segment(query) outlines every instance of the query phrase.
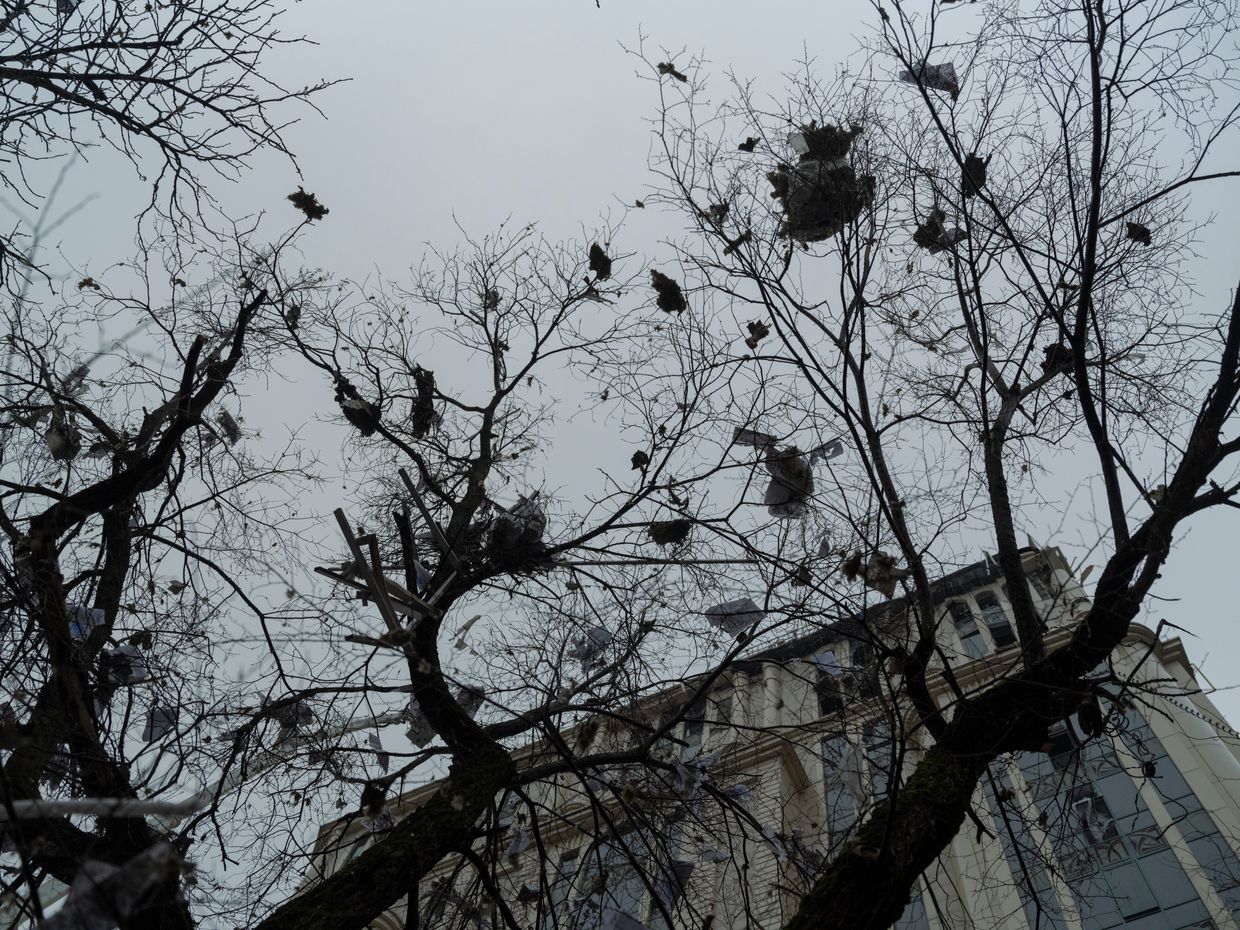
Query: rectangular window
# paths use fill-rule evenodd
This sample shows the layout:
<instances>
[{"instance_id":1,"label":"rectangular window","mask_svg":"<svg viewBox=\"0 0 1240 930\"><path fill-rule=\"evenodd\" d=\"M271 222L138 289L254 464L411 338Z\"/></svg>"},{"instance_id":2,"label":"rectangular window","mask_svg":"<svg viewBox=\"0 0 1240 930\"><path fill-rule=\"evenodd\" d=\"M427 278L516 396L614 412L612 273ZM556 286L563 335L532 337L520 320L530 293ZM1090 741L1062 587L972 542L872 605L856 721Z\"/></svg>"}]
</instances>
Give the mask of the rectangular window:
<instances>
[{"instance_id":1,"label":"rectangular window","mask_svg":"<svg viewBox=\"0 0 1240 930\"><path fill-rule=\"evenodd\" d=\"M697 754L701 747L704 732L707 700L704 695L693 702L686 711L683 721L683 733L682 738L685 743L681 751L682 758L689 758Z\"/></svg>"},{"instance_id":2,"label":"rectangular window","mask_svg":"<svg viewBox=\"0 0 1240 930\"><path fill-rule=\"evenodd\" d=\"M1081 788L1073 789L1070 795L1070 802L1072 814L1072 827L1085 842L1092 845L1101 844L1117 837L1116 821L1104 797L1099 793L1092 790L1092 785Z\"/></svg>"},{"instance_id":3,"label":"rectangular window","mask_svg":"<svg viewBox=\"0 0 1240 930\"><path fill-rule=\"evenodd\" d=\"M862 738L866 756L870 765L872 794L875 799L880 799L885 796L889 786L894 762L890 723L881 719L869 722L863 729Z\"/></svg>"},{"instance_id":4,"label":"rectangular window","mask_svg":"<svg viewBox=\"0 0 1240 930\"><path fill-rule=\"evenodd\" d=\"M915 885L913 898L893 927L893 930L929 930L929 924L923 898Z\"/></svg>"},{"instance_id":5,"label":"rectangular window","mask_svg":"<svg viewBox=\"0 0 1240 930\"><path fill-rule=\"evenodd\" d=\"M879 671L873 646L869 643L854 640L850 646L851 674L856 695L863 700L877 697L880 690Z\"/></svg>"},{"instance_id":6,"label":"rectangular window","mask_svg":"<svg viewBox=\"0 0 1240 930\"><path fill-rule=\"evenodd\" d=\"M714 720L716 726L731 724L733 720L733 709L734 687L733 682L726 682L721 684L712 694L709 699L714 711Z\"/></svg>"},{"instance_id":7,"label":"rectangular window","mask_svg":"<svg viewBox=\"0 0 1240 930\"><path fill-rule=\"evenodd\" d=\"M992 592L987 591L976 594L976 600L982 614L983 620L997 649L1004 649L1016 643L1016 639L1006 612Z\"/></svg>"},{"instance_id":8,"label":"rectangular window","mask_svg":"<svg viewBox=\"0 0 1240 930\"><path fill-rule=\"evenodd\" d=\"M1079 748L1072 736L1067 725L1061 721L1050 727L1048 731L1049 755L1053 768L1059 772L1071 772L1077 767L1079 760L1078 754Z\"/></svg>"},{"instance_id":9,"label":"rectangular window","mask_svg":"<svg viewBox=\"0 0 1240 930\"><path fill-rule=\"evenodd\" d=\"M837 713L843 709L844 705L843 697L840 688L840 679L825 672L820 672L816 687L818 698L820 715L825 716Z\"/></svg>"},{"instance_id":10,"label":"rectangular window","mask_svg":"<svg viewBox=\"0 0 1240 930\"><path fill-rule=\"evenodd\" d=\"M655 894L650 903L650 912L647 924L650 930L671 930L665 913L674 917L678 905L696 865L695 860L677 857L668 858L664 855L657 867L659 872L654 881Z\"/></svg>"},{"instance_id":11,"label":"rectangular window","mask_svg":"<svg viewBox=\"0 0 1240 930\"><path fill-rule=\"evenodd\" d=\"M579 900L574 909L578 914L577 923L572 925L580 930L598 930L615 925L623 916L638 920L645 893L645 886L638 868L638 863L646 859L648 851L637 833L629 833L620 840L600 840L588 854L584 867L581 888L587 890L599 885L598 877L603 876L602 887Z\"/></svg>"},{"instance_id":12,"label":"rectangular window","mask_svg":"<svg viewBox=\"0 0 1240 930\"><path fill-rule=\"evenodd\" d=\"M856 803L846 787L840 770L850 747L846 737L842 734L824 739L822 745L827 828L832 846L836 845L852 830L857 814Z\"/></svg>"},{"instance_id":13,"label":"rectangular window","mask_svg":"<svg viewBox=\"0 0 1240 930\"><path fill-rule=\"evenodd\" d=\"M564 852L555 868L554 875L550 877L549 902L548 910L540 915L539 930L554 930L554 928L566 926L567 914L567 905L571 888L577 869L578 850L574 849Z\"/></svg>"},{"instance_id":14,"label":"rectangular window","mask_svg":"<svg viewBox=\"0 0 1240 930\"><path fill-rule=\"evenodd\" d=\"M947 605L964 654L970 658L975 659L983 657L986 652L986 646L977 625L972 611L966 604L960 601L950 601Z\"/></svg>"}]
</instances>

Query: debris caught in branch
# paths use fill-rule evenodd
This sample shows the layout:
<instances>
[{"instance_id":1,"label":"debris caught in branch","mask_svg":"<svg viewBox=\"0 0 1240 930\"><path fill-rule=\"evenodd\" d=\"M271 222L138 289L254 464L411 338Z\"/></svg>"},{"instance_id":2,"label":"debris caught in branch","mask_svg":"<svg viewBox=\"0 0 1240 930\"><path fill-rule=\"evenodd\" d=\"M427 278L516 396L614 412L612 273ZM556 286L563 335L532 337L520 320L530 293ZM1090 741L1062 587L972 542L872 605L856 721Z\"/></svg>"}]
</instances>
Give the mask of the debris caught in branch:
<instances>
[{"instance_id":1,"label":"debris caught in branch","mask_svg":"<svg viewBox=\"0 0 1240 930\"><path fill-rule=\"evenodd\" d=\"M851 797L859 809L864 805L866 798L864 783L864 777L867 764L863 753L859 747L850 743L836 771L845 790Z\"/></svg>"},{"instance_id":2,"label":"debris caught in branch","mask_svg":"<svg viewBox=\"0 0 1240 930\"><path fill-rule=\"evenodd\" d=\"M792 445L779 447L773 435L737 426L732 440L735 445L748 446L763 452L765 465L771 479L766 490L763 501L772 517L779 519L796 519L803 515L812 497L814 487L812 467L819 450L815 450L815 456L805 456L797 447Z\"/></svg>"},{"instance_id":3,"label":"debris caught in branch","mask_svg":"<svg viewBox=\"0 0 1240 930\"><path fill-rule=\"evenodd\" d=\"M657 293L656 305L666 313L681 313L687 308L687 304L679 284L673 279L656 270L651 269L651 285Z\"/></svg>"},{"instance_id":4,"label":"debris caught in branch","mask_svg":"<svg viewBox=\"0 0 1240 930\"><path fill-rule=\"evenodd\" d=\"M125 643L113 649L103 649L100 654L100 678L107 683L113 685L129 686L149 681L151 677L143 654L133 645Z\"/></svg>"},{"instance_id":5,"label":"debris caught in branch","mask_svg":"<svg viewBox=\"0 0 1240 930\"><path fill-rule=\"evenodd\" d=\"M971 153L965 158L962 170L962 189L964 197L968 198L976 196L985 185L987 177L987 169L991 156L983 159L975 153Z\"/></svg>"},{"instance_id":6,"label":"debris caught in branch","mask_svg":"<svg viewBox=\"0 0 1240 930\"><path fill-rule=\"evenodd\" d=\"M421 748L427 745L436 735L434 730L423 713L416 697L411 697L404 712L405 719L408 724L406 736L414 746Z\"/></svg>"},{"instance_id":7,"label":"debris caught in branch","mask_svg":"<svg viewBox=\"0 0 1240 930\"><path fill-rule=\"evenodd\" d=\"M242 432L239 425L234 417L226 410L221 410L217 415L217 422L222 430L229 445L235 445L242 437Z\"/></svg>"},{"instance_id":8,"label":"debris caught in branch","mask_svg":"<svg viewBox=\"0 0 1240 930\"><path fill-rule=\"evenodd\" d=\"M412 401L411 418L411 432L416 439L423 439L437 422L439 418L434 409L435 377L433 372L420 366L415 366L413 376L417 397Z\"/></svg>"},{"instance_id":9,"label":"debris caught in branch","mask_svg":"<svg viewBox=\"0 0 1240 930\"><path fill-rule=\"evenodd\" d=\"M1127 238L1144 246L1150 246L1152 242L1151 230L1146 226L1142 224L1134 222L1126 222L1126 228Z\"/></svg>"},{"instance_id":10,"label":"debris caught in branch","mask_svg":"<svg viewBox=\"0 0 1240 930\"><path fill-rule=\"evenodd\" d=\"M547 547L543 538L547 523L546 512L536 503L537 493L528 498L520 497L517 504L510 510L501 510L492 523L487 543L488 553L493 563L514 570L549 566L545 557Z\"/></svg>"},{"instance_id":11,"label":"debris caught in branch","mask_svg":"<svg viewBox=\"0 0 1240 930\"><path fill-rule=\"evenodd\" d=\"M591 245L588 255L589 265L589 270L595 274L595 280L603 280L610 277L612 269L612 260L597 242Z\"/></svg>"},{"instance_id":12,"label":"debris caught in branch","mask_svg":"<svg viewBox=\"0 0 1240 930\"><path fill-rule=\"evenodd\" d=\"M731 861L731 854L727 851L711 845L703 845L700 852L700 858L705 862L715 864Z\"/></svg>"},{"instance_id":13,"label":"debris caught in branch","mask_svg":"<svg viewBox=\"0 0 1240 930\"><path fill-rule=\"evenodd\" d=\"M948 230L945 225L946 214L940 209L934 208L925 221L917 227L913 235L913 242L933 255L941 253L966 238L967 233L956 226Z\"/></svg>"},{"instance_id":14,"label":"debris caught in branch","mask_svg":"<svg viewBox=\"0 0 1240 930\"><path fill-rule=\"evenodd\" d=\"M888 598L893 596L898 582L912 575L910 570L896 567L896 558L882 551L875 551L863 565L860 551L855 550L840 566L841 573L849 580L855 580L859 577L865 585L878 591Z\"/></svg>"},{"instance_id":15,"label":"debris caught in branch","mask_svg":"<svg viewBox=\"0 0 1240 930\"><path fill-rule=\"evenodd\" d=\"M77 641L87 638L95 628L103 625L105 621L105 612L100 608L89 607L79 604L70 604L67 608L69 620L71 638Z\"/></svg>"},{"instance_id":16,"label":"debris caught in branch","mask_svg":"<svg viewBox=\"0 0 1240 930\"><path fill-rule=\"evenodd\" d=\"M481 618L482 614L476 614L471 617L461 626L457 632L457 637L454 643L454 647L458 650L464 650L467 646L465 637L476 622Z\"/></svg>"},{"instance_id":17,"label":"debris caught in branch","mask_svg":"<svg viewBox=\"0 0 1240 930\"><path fill-rule=\"evenodd\" d=\"M747 137L743 142L738 145L738 151L749 153L753 152L760 141L759 137Z\"/></svg>"},{"instance_id":18,"label":"debris caught in branch","mask_svg":"<svg viewBox=\"0 0 1240 930\"><path fill-rule=\"evenodd\" d=\"M812 497L814 486L811 462L794 446L779 448L770 447L766 456L766 467L771 479L764 496L764 502L770 515L778 519L795 519L803 515Z\"/></svg>"},{"instance_id":19,"label":"debris caught in branch","mask_svg":"<svg viewBox=\"0 0 1240 930\"><path fill-rule=\"evenodd\" d=\"M657 65L658 72L662 75L669 76L681 82L687 82L687 78L684 74L677 70L675 66L669 62L664 62Z\"/></svg>"},{"instance_id":20,"label":"debris caught in branch","mask_svg":"<svg viewBox=\"0 0 1240 930\"><path fill-rule=\"evenodd\" d=\"M1043 372L1062 371L1069 371L1074 366L1075 356L1070 346L1061 343L1044 346L1044 359L1041 366Z\"/></svg>"},{"instance_id":21,"label":"debris caught in branch","mask_svg":"<svg viewBox=\"0 0 1240 930\"><path fill-rule=\"evenodd\" d=\"M64 904L56 913L39 924L41 930L111 930L119 924L127 927L134 913L186 867L168 842L160 842L119 866L88 859L78 869Z\"/></svg>"},{"instance_id":22,"label":"debris caught in branch","mask_svg":"<svg viewBox=\"0 0 1240 930\"><path fill-rule=\"evenodd\" d=\"M723 256L730 256L736 252L742 245L749 243L752 239L752 230L747 230L735 239L728 240L723 252Z\"/></svg>"},{"instance_id":23,"label":"debris caught in branch","mask_svg":"<svg viewBox=\"0 0 1240 930\"><path fill-rule=\"evenodd\" d=\"M844 673L834 651L829 650L810 656L809 662L819 671L837 679L842 678Z\"/></svg>"},{"instance_id":24,"label":"debris caught in branch","mask_svg":"<svg viewBox=\"0 0 1240 930\"><path fill-rule=\"evenodd\" d=\"M1103 731L1105 718L1095 695L1089 694L1083 700L1076 715L1078 725L1085 736L1091 738L1100 735Z\"/></svg>"},{"instance_id":25,"label":"debris caught in branch","mask_svg":"<svg viewBox=\"0 0 1240 930\"><path fill-rule=\"evenodd\" d=\"M376 753L376 763L382 772L387 773L390 766L390 754L385 751L380 737L378 733L370 733L367 738L368 745Z\"/></svg>"},{"instance_id":26,"label":"debris caught in branch","mask_svg":"<svg viewBox=\"0 0 1240 930\"><path fill-rule=\"evenodd\" d=\"M308 727L312 726L316 721L316 715L308 702L301 700L282 705L271 714L272 718L276 720L280 728L279 740L286 739Z\"/></svg>"},{"instance_id":27,"label":"debris caught in branch","mask_svg":"<svg viewBox=\"0 0 1240 930\"><path fill-rule=\"evenodd\" d=\"M600 664L601 658L614 638L610 631L602 626L593 626L584 635L575 639L572 645L566 652L567 657L580 661L583 674Z\"/></svg>"},{"instance_id":28,"label":"debris caught in branch","mask_svg":"<svg viewBox=\"0 0 1240 930\"><path fill-rule=\"evenodd\" d=\"M898 80L907 83L918 85L948 93L953 101L957 99L961 89L954 65L950 63L931 65L923 62L912 70L902 70L898 76Z\"/></svg>"},{"instance_id":29,"label":"debris caught in branch","mask_svg":"<svg viewBox=\"0 0 1240 930\"><path fill-rule=\"evenodd\" d=\"M819 461L830 461L842 455L844 451L843 441L838 438L834 438L814 449L809 454L809 460L811 465ZM827 540L823 539L823 545L827 545Z\"/></svg>"},{"instance_id":30,"label":"debris caught in branch","mask_svg":"<svg viewBox=\"0 0 1240 930\"><path fill-rule=\"evenodd\" d=\"M391 821L386 802L387 786L384 782L372 780L366 783L361 792L359 808L365 823L372 833L391 825Z\"/></svg>"},{"instance_id":31,"label":"debris caught in branch","mask_svg":"<svg viewBox=\"0 0 1240 930\"><path fill-rule=\"evenodd\" d=\"M81 434L74 424L72 414L68 414L58 405L52 409L51 423L43 435L49 451L54 460L65 462L74 460L81 450L82 440Z\"/></svg>"},{"instance_id":32,"label":"debris caught in branch","mask_svg":"<svg viewBox=\"0 0 1240 930\"><path fill-rule=\"evenodd\" d=\"M768 335L770 331L768 326L763 321L752 321L747 324L748 337L744 340L747 347L752 350L756 350L758 343Z\"/></svg>"},{"instance_id":33,"label":"debris caught in branch","mask_svg":"<svg viewBox=\"0 0 1240 930\"><path fill-rule=\"evenodd\" d=\"M775 830L773 826L769 824L764 824L761 831L762 838L777 860L781 864L787 861L788 856L783 841Z\"/></svg>"},{"instance_id":34,"label":"debris caught in branch","mask_svg":"<svg viewBox=\"0 0 1240 930\"><path fill-rule=\"evenodd\" d=\"M713 224L717 226L722 226L726 219L730 208L727 202L710 205L706 214L708 220Z\"/></svg>"},{"instance_id":35,"label":"debris caught in branch","mask_svg":"<svg viewBox=\"0 0 1240 930\"><path fill-rule=\"evenodd\" d=\"M848 154L853 140L863 132L860 126L851 126L847 129L828 123L819 126L816 121L812 121L789 137L789 142L800 156L806 155L819 160L833 160L845 158Z\"/></svg>"},{"instance_id":36,"label":"debris caught in branch","mask_svg":"<svg viewBox=\"0 0 1240 930\"><path fill-rule=\"evenodd\" d=\"M748 596L716 605L707 609L704 614L709 623L735 636L755 625L765 617L765 612Z\"/></svg>"},{"instance_id":37,"label":"debris caught in branch","mask_svg":"<svg viewBox=\"0 0 1240 930\"><path fill-rule=\"evenodd\" d=\"M657 521L650 524L648 530L650 538L657 544L661 546L675 545L684 542L689 536L693 523L687 519L677 519L670 521Z\"/></svg>"},{"instance_id":38,"label":"debris caught in branch","mask_svg":"<svg viewBox=\"0 0 1240 930\"><path fill-rule=\"evenodd\" d=\"M642 470L648 467L650 460L649 455L645 452L640 450L632 454L631 461L631 470Z\"/></svg>"},{"instance_id":39,"label":"debris caught in branch","mask_svg":"<svg viewBox=\"0 0 1240 930\"><path fill-rule=\"evenodd\" d=\"M362 398L355 388L346 378L341 377L336 380L335 397L346 419L366 437L373 435L377 430L380 423L380 411L378 407Z\"/></svg>"},{"instance_id":40,"label":"debris caught in branch","mask_svg":"<svg viewBox=\"0 0 1240 930\"><path fill-rule=\"evenodd\" d=\"M454 696L461 708L472 720L485 701L485 691L482 687L466 685L461 687Z\"/></svg>"},{"instance_id":41,"label":"debris caught in branch","mask_svg":"<svg viewBox=\"0 0 1240 930\"><path fill-rule=\"evenodd\" d=\"M771 446L777 441L774 435L743 427L736 427L734 431L733 444L763 450Z\"/></svg>"},{"instance_id":42,"label":"debris caught in branch","mask_svg":"<svg viewBox=\"0 0 1240 930\"><path fill-rule=\"evenodd\" d=\"M305 214L308 220L312 221L321 220L331 211L318 201L314 193L306 192L303 187L299 186L298 191L288 195L287 199L299 210Z\"/></svg>"},{"instance_id":43,"label":"debris caught in branch","mask_svg":"<svg viewBox=\"0 0 1240 930\"><path fill-rule=\"evenodd\" d=\"M789 136L789 142L800 157L798 165L784 165L767 175L773 187L772 197L781 202L786 217L778 234L803 242L822 241L838 233L859 216L872 202L876 181L871 174L858 178L847 156L853 138L862 131L858 126L845 129L829 124L820 126L812 122Z\"/></svg>"},{"instance_id":44,"label":"debris caught in branch","mask_svg":"<svg viewBox=\"0 0 1240 930\"><path fill-rule=\"evenodd\" d=\"M143 732L143 739L147 744L160 739L175 728L179 719L178 708L155 705L149 709Z\"/></svg>"},{"instance_id":45,"label":"debris caught in branch","mask_svg":"<svg viewBox=\"0 0 1240 930\"><path fill-rule=\"evenodd\" d=\"M89 373L89 367L85 364L80 364L73 368L61 381L60 392L68 397L75 397L83 393L86 387L86 379Z\"/></svg>"},{"instance_id":46,"label":"debris caught in branch","mask_svg":"<svg viewBox=\"0 0 1240 930\"><path fill-rule=\"evenodd\" d=\"M513 830L509 843L504 852L504 856L509 858L517 856L522 852L529 848L533 845L534 839L531 831L526 827L519 825Z\"/></svg>"},{"instance_id":47,"label":"debris caught in branch","mask_svg":"<svg viewBox=\"0 0 1240 930\"><path fill-rule=\"evenodd\" d=\"M855 550L841 563L840 570L847 580L852 581L856 580L859 576L861 568L861 551Z\"/></svg>"}]
</instances>

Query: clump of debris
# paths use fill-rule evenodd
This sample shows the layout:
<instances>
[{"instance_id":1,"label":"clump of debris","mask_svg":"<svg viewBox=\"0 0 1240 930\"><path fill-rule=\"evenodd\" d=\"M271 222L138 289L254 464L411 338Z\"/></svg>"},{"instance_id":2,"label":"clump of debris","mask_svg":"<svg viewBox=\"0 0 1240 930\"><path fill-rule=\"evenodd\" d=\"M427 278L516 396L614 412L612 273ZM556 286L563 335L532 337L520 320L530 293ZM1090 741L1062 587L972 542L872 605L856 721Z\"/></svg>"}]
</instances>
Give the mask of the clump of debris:
<instances>
[{"instance_id":1,"label":"clump of debris","mask_svg":"<svg viewBox=\"0 0 1240 930\"><path fill-rule=\"evenodd\" d=\"M528 497L521 497L516 505L508 510L497 508L498 514L490 525L490 531L486 541L486 552L492 564L510 571L523 571L549 568L554 564L547 554L548 548L544 538L547 525L547 514L539 504L536 493Z\"/></svg>"},{"instance_id":2,"label":"clump of debris","mask_svg":"<svg viewBox=\"0 0 1240 930\"><path fill-rule=\"evenodd\" d=\"M784 165L767 175L773 187L772 197L780 201L786 216L778 234L802 242L822 241L836 234L857 218L873 200L876 179L871 174L858 177L847 157L853 139L862 132L860 127L841 128L831 124L820 126L811 121L789 137L789 143L799 155L798 165Z\"/></svg>"}]
</instances>

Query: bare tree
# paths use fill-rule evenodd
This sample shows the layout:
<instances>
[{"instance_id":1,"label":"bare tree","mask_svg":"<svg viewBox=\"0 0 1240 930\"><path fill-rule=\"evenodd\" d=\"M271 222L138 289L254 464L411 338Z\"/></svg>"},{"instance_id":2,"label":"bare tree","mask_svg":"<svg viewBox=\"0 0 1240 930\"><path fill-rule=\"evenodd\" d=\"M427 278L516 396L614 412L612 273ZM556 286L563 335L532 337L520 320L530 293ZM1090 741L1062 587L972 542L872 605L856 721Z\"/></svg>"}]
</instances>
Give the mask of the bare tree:
<instances>
[{"instance_id":1,"label":"bare tree","mask_svg":"<svg viewBox=\"0 0 1240 930\"><path fill-rule=\"evenodd\" d=\"M992 766L1011 752L1045 752L1056 723L1097 708L1096 733L1121 727L1134 689L1106 666L1148 598L1180 525L1206 508L1236 506L1231 417L1240 394L1240 301L1220 314L1190 309L1188 196L1198 182L1231 176L1211 163L1233 131L1230 5L1176 0L994 8L957 34L954 9L880 8L868 71L822 83L807 66L786 105L761 106L743 81L723 106L710 105L697 67L659 54L646 63L660 94L656 203L679 211L683 235L653 263L625 253L621 224L558 244L523 226L429 257L408 283L342 283L285 268L285 249L237 250L226 300L201 299L189 313L203 339L171 344L176 365L133 365L92 383L102 399L88 403L63 345L66 318L13 331L11 458L30 473L7 483L6 673L31 682L8 727L4 809L21 867L7 880L34 913L44 872L71 884L88 856L122 869L154 860L157 882L110 916L123 926L191 925L191 910L267 928L364 928L405 909L404 925L594 926L627 895L646 897L651 922L667 927L709 916L683 895L685 844L707 837L744 912L751 864L774 860L787 927L885 928L897 921L916 882L966 824L983 780L1000 815L1007 803ZM302 366L306 396L350 435L334 513L305 540L323 584L240 545L236 521L192 539L188 516L267 476L302 493L299 466L227 468L242 428L233 415L204 418L241 369L279 357ZM216 580L197 603L221 615L240 602L262 630L263 673L235 688L219 682L214 657L175 656L181 675L199 685L193 721L150 740L168 752L154 801L137 791L126 756L134 719L115 710L154 640L116 620L171 551ZM796 756L779 716L725 711L762 691L769 666L795 670L842 777L878 765L884 790L852 805L861 822L808 837L781 831L748 793L745 740ZM1104 561L1089 609L1049 632L1029 590L1018 532L1065 461L1090 453L1105 506ZM960 684L953 675L941 587L981 538L1009 592L1020 656L992 678ZM222 881L196 893L176 874L191 836L228 856L247 845L258 864L238 901ZM274 613L229 571L235 565L287 581L294 608ZM791 655L778 644L823 634L848 638L850 657ZM863 749L840 740L840 715L865 706L875 725ZM699 753L705 721L731 732L734 749L716 759ZM41 788L68 741L71 787ZM168 772L198 773L210 790L175 794ZM97 444L109 471L83 474L74 462ZM340 820L317 849L303 835L327 815ZM185 474L207 489L188 507L178 495ZM259 520L251 497L237 502L232 521ZM313 220L324 208L302 190L293 202ZM577 860L562 855L565 835L588 841ZM51 461L68 474L55 489L42 479ZM809 805L803 785L779 803ZM298 868L310 880L284 901ZM275 636L275 617L299 628Z\"/></svg>"},{"instance_id":2,"label":"bare tree","mask_svg":"<svg viewBox=\"0 0 1240 930\"><path fill-rule=\"evenodd\" d=\"M1171 553L1174 534L1184 521L1207 508L1235 506L1237 441L1228 429L1239 392L1240 302L1221 313L1189 309L1187 195L1195 184L1235 176L1235 170L1210 170L1235 128L1234 102L1217 94L1235 72L1231 5L1155 2L986 9L975 29L955 29L948 6L921 14L875 6L882 26L860 82L850 74L824 85L808 73L783 112L765 113L739 81L735 102L706 115L696 85L665 82L659 170L695 233L683 247L707 286L758 313L772 345L751 362L755 381L795 383L805 413L846 434L866 466L860 484L840 487L846 498L873 501L842 565L847 578L880 546L898 554L914 637L902 664L902 687L933 745L858 831L857 844L877 855L839 855L822 870L788 927L887 927L901 914L913 883L962 828L979 779L1002 753L1045 748L1048 728L1091 700L1101 681L1090 675L1122 641ZM1091 605L1067 643L1048 651L1022 568L1016 530L1064 448L1093 454L1106 504L1105 560ZM960 693L948 712L927 698L925 676L941 634L930 582L947 560L940 541L955 522L982 527L1007 584L1024 666L976 695ZM932 472L900 450L912 447L941 463ZM1171 163L1153 137L1175 138Z\"/></svg>"},{"instance_id":3,"label":"bare tree","mask_svg":"<svg viewBox=\"0 0 1240 930\"><path fill-rule=\"evenodd\" d=\"M128 158L151 185L150 208L176 220L185 233L201 225L203 202L211 199L204 175L234 176L254 152L267 147L291 156L280 135L289 122L285 104L307 100L327 83L286 90L263 74L263 56L277 46L306 40L283 35L279 29L280 6L267 0L232 3L201 2L153 3L137 0L115 3L73 0L13 0L0 12L0 148L9 166L3 182L20 200L37 209L46 193L45 171L38 163L105 144ZM3 232L0 271L7 279L14 267L29 264L27 231L18 226Z\"/></svg>"},{"instance_id":4,"label":"bare tree","mask_svg":"<svg viewBox=\"0 0 1240 930\"><path fill-rule=\"evenodd\" d=\"M735 545L754 571L734 574L761 595L720 605L745 633L662 718L679 724L758 636L858 618L881 659L894 746L924 741L908 773L891 764L886 795L824 863L808 861L789 927L889 927L903 912L912 887L966 823L979 781L1005 753L1045 751L1050 727L1096 702L1113 701L1112 727L1132 695L1100 669L1138 616L1184 520L1212 506L1233 506L1237 490L1228 424L1240 391L1240 303L1218 314L1189 310L1187 196L1196 183L1234 175L1205 168L1235 127L1230 101L1209 106L1233 73L1227 5L1161 2L987 10L974 31L947 39L950 12L875 9L881 25L868 72L823 85L808 70L789 104L767 112L738 80L735 101L710 110L693 66L649 59L664 102L657 121L662 192L644 200L676 206L688 224L675 273L654 267L655 311L667 312L668 352L727 385L683 400L687 413L711 413L717 455L692 472L698 494L716 499L732 476L770 474L758 512L743 487L722 513L693 515L714 534L714 554ZM569 803L586 804L596 824L595 878L626 864L651 893L674 860L651 852L668 829L654 784L677 763L656 748L670 730L643 721L658 687L542 711L578 710L568 734L525 712L507 725L508 690L490 724L455 746L446 682L416 683L417 702L454 757L452 772L361 854L273 914L264 926L358 926L417 890L397 883L426 876L449 850L472 838L426 913L517 925L500 838L513 820L490 806L505 788L534 834ZM1106 507L1105 558L1091 606L1065 636L1049 639L1029 589L1017 529L1041 499L1033 476L1053 474L1059 449L1093 454ZM965 532L983 533L1011 597L1021 664L975 692L960 688L946 709L930 692L929 675L952 675L940 648L945 620L933 581L961 563ZM372 363L369 390L350 401L361 380L317 350L316 360L342 388L341 402L374 406L373 433L407 444L425 487L406 489L448 506L434 571L452 578L448 550L472 531L482 539L527 509L480 521L468 488L440 498L436 477L447 465L481 475L483 446L433 465L419 446L384 426L393 379ZM484 260L452 295L468 294L480 325L513 288L492 288ZM524 725L539 726L550 760L525 768L502 743ZM419 621L408 647L436 673L445 643L439 619ZM557 877L546 861L530 899L549 914ZM837 438L850 453L811 484L805 479ZM1166 165L1148 139L1174 132L1183 163ZM707 796L721 815L748 816L706 777ZM533 790L570 772L580 785L576 798ZM574 529L550 535L557 556L590 539ZM538 667L528 665L513 694L540 693ZM655 632L679 614L660 600L646 621ZM703 450L706 437L683 436L683 449ZM557 613L565 601L554 585L547 595ZM638 592L634 586L605 581L604 590ZM900 592L899 611L875 606ZM506 353L508 336L486 338Z\"/></svg>"}]
</instances>

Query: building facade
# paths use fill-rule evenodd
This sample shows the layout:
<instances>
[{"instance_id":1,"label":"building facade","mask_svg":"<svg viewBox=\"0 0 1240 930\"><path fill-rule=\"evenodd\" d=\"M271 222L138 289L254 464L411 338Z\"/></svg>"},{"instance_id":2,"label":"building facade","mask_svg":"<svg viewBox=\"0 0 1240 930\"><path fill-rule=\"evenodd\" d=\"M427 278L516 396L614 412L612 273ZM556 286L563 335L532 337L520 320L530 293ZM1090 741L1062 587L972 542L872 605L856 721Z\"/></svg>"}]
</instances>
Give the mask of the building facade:
<instances>
[{"instance_id":1,"label":"building facade","mask_svg":"<svg viewBox=\"0 0 1240 930\"><path fill-rule=\"evenodd\" d=\"M647 727L674 718L653 771L590 765L525 785L521 794L500 800L478 841L491 855L445 864L420 892L421 926L431 928L520 926L545 930L605 930L609 928L774 930L787 921L823 860L841 854L868 854L853 845L852 829L916 761L922 740L906 710L890 645L908 632L900 600L733 663L718 677L691 679L631 713ZM974 795L973 817L919 884L897 926L904 930L1240 930L1240 739L1203 692L1180 641L1136 625L1107 668L1097 670L1105 725L1084 712L1052 729L1046 750L998 759ZM1005 585L989 559L938 580L934 586L942 648L931 686L945 708L956 692L977 690L1020 663ZM1046 625L1047 650L1062 642L1088 601L1058 549L1023 551L1029 587ZM318 874L332 874L374 841L369 829L354 816L324 827L315 850ZM633 726L605 724L586 741L583 724L567 735L582 761L633 740ZM392 815L417 808L434 784L399 798ZM555 753L542 743L523 751L522 766L536 766ZM406 927L403 904L373 926ZM475 875L482 861L491 863L489 875Z\"/></svg>"}]
</instances>

